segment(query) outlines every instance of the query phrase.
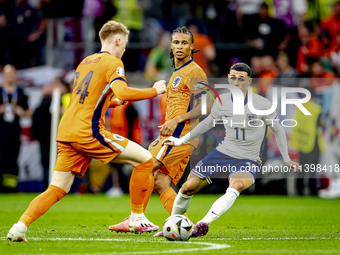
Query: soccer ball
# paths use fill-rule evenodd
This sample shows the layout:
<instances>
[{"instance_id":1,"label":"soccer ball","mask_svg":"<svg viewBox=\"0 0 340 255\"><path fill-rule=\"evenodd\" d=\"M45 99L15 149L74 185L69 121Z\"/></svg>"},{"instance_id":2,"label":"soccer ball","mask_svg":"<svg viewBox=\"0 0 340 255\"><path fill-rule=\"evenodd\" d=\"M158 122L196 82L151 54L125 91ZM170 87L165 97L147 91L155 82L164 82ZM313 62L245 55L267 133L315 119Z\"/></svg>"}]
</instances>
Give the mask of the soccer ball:
<instances>
[{"instance_id":1,"label":"soccer ball","mask_svg":"<svg viewBox=\"0 0 340 255\"><path fill-rule=\"evenodd\" d=\"M166 220L163 226L163 234L165 238L169 241L188 241L192 234L192 224L187 217L177 214L171 216L167 219Z\"/></svg>"}]
</instances>

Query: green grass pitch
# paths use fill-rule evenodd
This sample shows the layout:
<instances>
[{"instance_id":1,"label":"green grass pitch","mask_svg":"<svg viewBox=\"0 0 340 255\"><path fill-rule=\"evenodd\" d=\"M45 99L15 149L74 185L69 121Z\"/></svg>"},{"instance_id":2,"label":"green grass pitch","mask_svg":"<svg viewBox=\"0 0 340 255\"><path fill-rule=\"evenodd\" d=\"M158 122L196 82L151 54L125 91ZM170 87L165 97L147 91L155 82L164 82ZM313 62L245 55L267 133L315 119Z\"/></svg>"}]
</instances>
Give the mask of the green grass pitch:
<instances>
[{"instance_id":1,"label":"green grass pitch","mask_svg":"<svg viewBox=\"0 0 340 255\"><path fill-rule=\"evenodd\" d=\"M31 225L27 233L28 243L22 243L8 242L5 238L9 229L18 219L36 194L16 194L12 195L0 195L0 255L15 254L87 254L91 255L130 254L251 254L340 254L340 200L325 200L314 197L298 197L290 198L282 196L240 196L230 210L211 225L208 233L205 237L197 238L192 238L187 242L169 242L162 238L155 238L150 234L118 234L107 229L109 225L118 223L130 213L129 199L127 195L122 198L107 198L103 195L86 195L80 196L68 195L51 208L47 213ZM220 196L197 194L192 200L188 213L191 220L195 222L201 219L209 209L211 204ZM146 211L147 218L161 227L168 215L158 197L153 195Z\"/></svg>"}]
</instances>

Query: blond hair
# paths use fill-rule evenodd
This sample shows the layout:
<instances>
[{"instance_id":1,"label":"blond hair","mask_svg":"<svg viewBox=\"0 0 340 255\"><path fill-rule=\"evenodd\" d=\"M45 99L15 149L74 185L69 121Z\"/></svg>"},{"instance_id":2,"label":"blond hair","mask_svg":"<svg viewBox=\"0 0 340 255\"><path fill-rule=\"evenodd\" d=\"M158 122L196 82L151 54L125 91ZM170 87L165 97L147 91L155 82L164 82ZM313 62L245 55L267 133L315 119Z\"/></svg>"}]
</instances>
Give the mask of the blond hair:
<instances>
[{"instance_id":1,"label":"blond hair","mask_svg":"<svg viewBox=\"0 0 340 255\"><path fill-rule=\"evenodd\" d=\"M129 35L129 31L127 27L123 24L122 23L111 20L104 24L99 33L100 40L103 41L105 40L112 35L118 34Z\"/></svg>"}]
</instances>

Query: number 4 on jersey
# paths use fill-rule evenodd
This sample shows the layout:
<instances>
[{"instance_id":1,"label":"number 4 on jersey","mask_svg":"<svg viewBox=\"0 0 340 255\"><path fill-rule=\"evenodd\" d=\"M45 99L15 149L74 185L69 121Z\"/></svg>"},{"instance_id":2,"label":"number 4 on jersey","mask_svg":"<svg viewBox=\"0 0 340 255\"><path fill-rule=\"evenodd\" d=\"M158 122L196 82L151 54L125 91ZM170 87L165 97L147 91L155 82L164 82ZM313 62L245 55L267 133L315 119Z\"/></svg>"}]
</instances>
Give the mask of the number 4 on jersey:
<instances>
[{"instance_id":1,"label":"number 4 on jersey","mask_svg":"<svg viewBox=\"0 0 340 255\"><path fill-rule=\"evenodd\" d=\"M90 82L93 74L93 71L90 71L85 77L82 81L76 93L77 94L81 95L80 98L79 103L83 104L85 100L85 98L89 95L88 88ZM79 74L79 72L77 72L76 75L77 78L74 87L78 86L77 85ZM81 87L85 86L84 87L84 88Z\"/></svg>"}]
</instances>

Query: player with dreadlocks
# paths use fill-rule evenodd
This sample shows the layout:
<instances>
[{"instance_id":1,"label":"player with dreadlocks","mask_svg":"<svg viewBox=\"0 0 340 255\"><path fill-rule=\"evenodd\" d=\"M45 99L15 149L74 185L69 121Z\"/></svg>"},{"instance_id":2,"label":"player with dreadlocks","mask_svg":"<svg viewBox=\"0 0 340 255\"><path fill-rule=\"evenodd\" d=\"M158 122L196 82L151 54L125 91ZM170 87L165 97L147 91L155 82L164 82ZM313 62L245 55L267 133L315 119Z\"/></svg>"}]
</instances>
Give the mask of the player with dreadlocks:
<instances>
[{"instance_id":1,"label":"player with dreadlocks","mask_svg":"<svg viewBox=\"0 0 340 255\"><path fill-rule=\"evenodd\" d=\"M193 60L193 54L200 50L194 49L194 38L192 32L185 27L179 27L172 32L171 43L170 58L174 60L172 66L175 68L167 87L167 102L165 123L160 126L160 136L149 146L149 150L154 158L154 173L150 176L147 194L143 204L145 209L153 189L158 194L166 210L171 214L172 209L176 193L171 187L172 182L175 186L182 176L188 163L190 156L198 144L198 138L192 140L191 142L179 147L167 146L162 146L162 142L167 138L171 136L179 138L185 135L198 124L198 120L201 116L201 101L200 97L202 90L198 89L197 85L207 81L207 77L203 70ZM129 218L126 218L122 223L108 227L110 230L118 232L129 232ZM154 235L157 236L162 236L162 231ZM207 103L208 107L207 111L210 112L210 103ZM193 237L197 233L194 229Z\"/></svg>"}]
</instances>

